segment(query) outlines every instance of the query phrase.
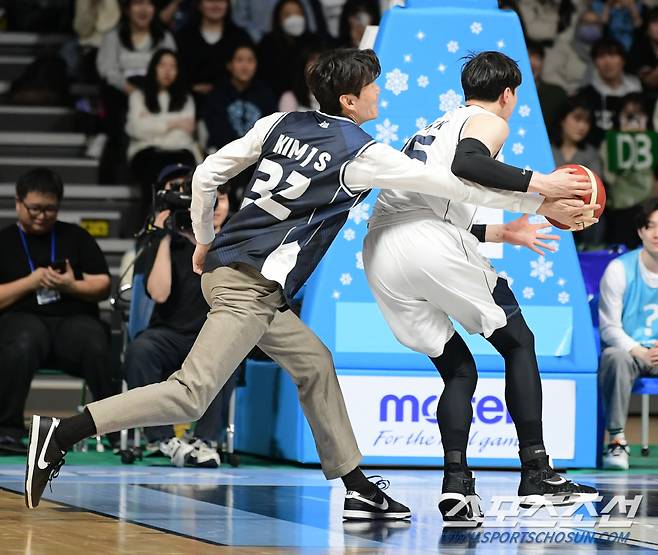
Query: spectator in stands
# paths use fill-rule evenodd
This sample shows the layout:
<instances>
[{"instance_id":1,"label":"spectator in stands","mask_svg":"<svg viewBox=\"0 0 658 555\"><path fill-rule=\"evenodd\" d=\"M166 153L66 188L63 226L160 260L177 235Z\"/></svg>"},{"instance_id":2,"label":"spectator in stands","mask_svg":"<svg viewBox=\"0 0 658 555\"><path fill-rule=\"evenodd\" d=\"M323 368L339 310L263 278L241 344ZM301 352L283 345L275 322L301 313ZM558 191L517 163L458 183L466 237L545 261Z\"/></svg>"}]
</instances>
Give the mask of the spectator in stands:
<instances>
[{"instance_id":1,"label":"spectator in stands","mask_svg":"<svg viewBox=\"0 0 658 555\"><path fill-rule=\"evenodd\" d=\"M618 163L624 168L610 171L608 167L608 145L604 143L601 150L606 161L605 177L609 193L606 205L606 217L608 224L608 242L612 244L623 244L630 248L636 247L639 243L636 231L628 222L632 221L641 204L652 195L654 183L654 173L650 163L652 161L646 156L632 156L623 163ZM621 102L618 124L614 127L617 131L634 133L647 131L649 117L644 96L640 93L631 93L623 98ZM615 143L613 150L620 153Z\"/></svg>"},{"instance_id":2,"label":"spectator in stands","mask_svg":"<svg viewBox=\"0 0 658 555\"><path fill-rule=\"evenodd\" d=\"M575 8L571 0L524 0L518 3L520 14L525 26L526 35L527 39L544 45L548 45L552 44L557 34L561 32L569 26Z\"/></svg>"},{"instance_id":3,"label":"spectator in stands","mask_svg":"<svg viewBox=\"0 0 658 555\"><path fill-rule=\"evenodd\" d=\"M103 81L101 93L106 112L104 120L106 132L109 138L101 162L99 171L101 182L116 182L121 176L120 169L125 166L125 152L126 140L124 130L129 95L138 88L143 79L154 52L161 48L177 49L173 37L168 31L164 30L157 15L157 10L153 0L122 0L122 14L118 26L104 35L97 57L97 69Z\"/></svg>"},{"instance_id":4,"label":"spectator in stands","mask_svg":"<svg viewBox=\"0 0 658 555\"><path fill-rule=\"evenodd\" d=\"M0 452L21 451L20 439L25 435L23 411L32 378L38 368L54 368L84 379L96 400L115 394L110 361L109 333L99 319L98 302L109 297L110 277L103 254L92 237L79 226L58 221L57 217L63 193L63 184L58 175L47 169L34 169L21 176L16 183L16 202L17 222L0 230L0 365Z\"/></svg>"},{"instance_id":5,"label":"spectator in stands","mask_svg":"<svg viewBox=\"0 0 658 555\"><path fill-rule=\"evenodd\" d=\"M590 139L593 144L598 147L604 139L605 132L617 125L622 100L625 95L635 92L641 92L641 85L638 78L624 73L626 55L623 47L617 40L604 38L594 44L592 48L592 58L596 70L591 80L591 84L584 88L580 92L587 101L594 112L594 124L590 133Z\"/></svg>"},{"instance_id":6,"label":"spectator in stands","mask_svg":"<svg viewBox=\"0 0 658 555\"><path fill-rule=\"evenodd\" d=\"M642 0L592 0L591 5L592 9L600 15L602 23L605 25L608 35L622 44L626 52L630 50L633 43L634 36L636 29L640 28L642 24Z\"/></svg>"},{"instance_id":7,"label":"spectator in stands","mask_svg":"<svg viewBox=\"0 0 658 555\"><path fill-rule=\"evenodd\" d=\"M551 129L551 138L553 158L557 167L567 164L580 164L587 167L600 176L603 174L602 162L599 153L587 140L592 124L593 115L589 105L580 97L571 97L563 105ZM574 239L579 249L584 249L600 247L605 239L606 218L602 215L598 224L580 232L574 234Z\"/></svg>"},{"instance_id":8,"label":"spectator in stands","mask_svg":"<svg viewBox=\"0 0 658 555\"><path fill-rule=\"evenodd\" d=\"M658 8L653 8L648 13L646 19L646 30L634 43L628 58L629 71L631 71L639 77L642 83L643 88L649 99L653 102L658 98Z\"/></svg>"},{"instance_id":9,"label":"spectator in stands","mask_svg":"<svg viewBox=\"0 0 658 555\"><path fill-rule=\"evenodd\" d=\"M624 433L632 387L636 378L641 375L658 375L658 322L655 318L654 308L658 303L658 199L654 198L644 203L637 219L636 227L642 246L610 262L601 280L599 314L602 352L599 367L599 384L605 412L606 428L609 436L607 449L603 457L604 468L617 469L629 469L629 449Z\"/></svg>"},{"instance_id":10,"label":"spectator in stands","mask_svg":"<svg viewBox=\"0 0 658 555\"><path fill-rule=\"evenodd\" d=\"M163 166L173 163L178 163L194 166L201 158L201 153L195 141L194 135L196 123L194 101L184 86L180 77L177 53L168 49L161 49L156 52L149 64L147 74L143 84L143 90L135 90L130 95L126 131L130 139L128 155L133 173L141 185L145 204L150 203L150 190Z\"/></svg>"},{"instance_id":11,"label":"spectator in stands","mask_svg":"<svg viewBox=\"0 0 658 555\"><path fill-rule=\"evenodd\" d=\"M162 381L179 368L192 346L200 329L205 322L208 306L201 292L200 276L194 273L190 262L196 245L191 228L173 229L171 210L163 210L155 215L154 224L157 231L149 236L150 240L143 254L143 269L146 294L156 302L149 326L127 346L124 358L123 373L130 389ZM159 449L178 467L187 464L216 468L221 463L216 448L222 425L222 402L218 395L196 424L194 438L190 444L175 437L173 426L159 426L144 428L148 443L159 445ZM188 183L194 168L186 166L172 165L164 168L158 180L158 184L169 190L183 191L185 179ZM219 192L214 217L215 232L218 233L228 213L228 198L225 192Z\"/></svg>"},{"instance_id":12,"label":"spectator in stands","mask_svg":"<svg viewBox=\"0 0 658 555\"><path fill-rule=\"evenodd\" d=\"M265 34L275 29L272 25L273 20L272 16L276 9L279 0L233 0L234 22L249 32L254 42L259 43ZM318 34L322 36L327 36L327 28L322 5L325 0L299 0L305 17L305 27L308 32Z\"/></svg>"},{"instance_id":13,"label":"spectator in stands","mask_svg":"<svg viewBox=\"0 0 658 555\"><path fill-rule=\"evenodd\" d=\"M259 76L274 89L274 93L279 97L284 91L292 89L294 70L299 60L300 51L312 41L317 40L317 36L308 30L306 13L301 0L279 0L276 5L272 17L272 31L265 35L258 47Z\"/></svg>"},{"instance_id":14,"label":"spectator in stands","mask_svg":"<svg viewBox=\"0 0 658 555\"><path fill-rule=\"evenodd\" d=\"M592 44L598 41L603 35L603 27L599 15L591 10L585 10L580 16L574 28L566 30L558 36L553 47L547 50L542 77L545 82L557 85L566 91L568 95L573 95L582 87L589 83L593 69L590 53Z\"/></svg>"},{"instance_id":15,"label":"spectator in stands","mask_svg":"<svg viewBox=\"0 0 658 555\"><path fill-rule=\"evenodd\" d=\"M547 129L551 128L558 114L567 98L566 92L560 86L547 83L542 79L542 72L545 56L544 48L540 43L534 42L528 42L527 47L533 76L535 83L544 120Z\"/></svg>"},{"instance_id":16,"label":"spectator in stands","mask_svg":"<svg viewBox=\"0 0 658 555\"><path fill-rule=\"evenodd\" d=\"M300 54L300 59L295 70L292 89L283 93L279 100L279 111L285 112L300 111L319 110L320 106L318 102L310 91L306 81L306 71L309 66L316 61L319 56L325 49L323 42L309 44Z\"/></svg>"},{"instance_id":17,"label":"spectator in stands","mask_svg":"<svg viewBox=\"0 0 658 555\"><path fill-rule=\"evenodd\" d=\"M359 47L363 35L367 26L379 24L380 16L379 6L377 0L347 0L343 7L343 10L340 17L339 30L339 45L345 47Z\"/></svg>"},{"instance_id":18,"label":"spectator in stands","mask_svg":"<svg viewBox=\"0 0 658 555\"><path fill-rule=\"evenodd\" d=\"M230 142L243 136L259 119L276 111L277 107L276 98L268 85L255 79L258 64L255 50L252 43L235 46L227 64L228 76L223 83L219 84L209 96L204 120L208 131L208 151L215 151Z\"/></svg>"},{"instance_id":19,"label":"spectator in stands","mask_svg":"<svg viewBox=\"0 0 658 555\"><path fill-rule=\"evenodd\" d=\"M249 42L249 34L232 22L230 0L197 0L193 13L186 25L177 36L182 66L187 80L191 87L197 102L197 110L200 114L203 109L203 101L212 90L215 84L224 80L227 74L226 65L230 55L236 45Z\"/></svg>"}]
</instances>

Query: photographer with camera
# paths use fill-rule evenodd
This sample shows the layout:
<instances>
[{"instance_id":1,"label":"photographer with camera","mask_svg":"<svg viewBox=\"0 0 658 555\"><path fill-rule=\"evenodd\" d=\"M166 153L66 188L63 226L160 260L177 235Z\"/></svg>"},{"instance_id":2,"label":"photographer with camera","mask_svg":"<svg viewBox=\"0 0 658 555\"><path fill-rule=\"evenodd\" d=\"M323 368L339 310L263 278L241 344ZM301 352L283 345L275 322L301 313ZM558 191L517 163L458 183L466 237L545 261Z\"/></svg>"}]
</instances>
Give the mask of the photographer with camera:
<instances>
[{"instance_id":1,"label":"photographer with camera","mask_svg":"<svg viewBox=\"0 0 658 555\"><path fill-rule=\"evenodd\" d=\"M125 353L123 373L130 389L162 381L179 368L192 346L206 318L208 306L202 295L199 275L194 273L190 262L196 245L190 222L191 180L193 168L179 164L164 167L158 179L151 223L142 265L138 262L136 272L143 271L146 292L156 304L148 327L129 344ZM170 457L173 464L180 467L189 464L196 466L217 468L221 461L215 445L222 428L222 404L219 395L196 424L193 441L188 443L176 438L172 426L159 426L144 428L148 443L158 445L161 452ZM214 227L216 234L228 216L228 195L220 190L214 214Z\"/></svg>"},{"instance_id":2,"label":"photographer with camera","mask_svg":"<svg viewBox=\"0 0 658 555\"><path fill-rule=\"evenodd\" d=\"M96 241L80 226L57 220L59 207L63 194L63 186L61 178L49 169L36 168L21 176L16 183L16 202L17 222L0 230L0 381L0 454L27 453L20 439L26 435L23 412L33 376L39 368L53 368L84 379L95 399L99 400L117 393L112 378L109 334L99 317L98 302L108 297L110 289L110 277L106 261Z\"/></svg>"}]
</instances>

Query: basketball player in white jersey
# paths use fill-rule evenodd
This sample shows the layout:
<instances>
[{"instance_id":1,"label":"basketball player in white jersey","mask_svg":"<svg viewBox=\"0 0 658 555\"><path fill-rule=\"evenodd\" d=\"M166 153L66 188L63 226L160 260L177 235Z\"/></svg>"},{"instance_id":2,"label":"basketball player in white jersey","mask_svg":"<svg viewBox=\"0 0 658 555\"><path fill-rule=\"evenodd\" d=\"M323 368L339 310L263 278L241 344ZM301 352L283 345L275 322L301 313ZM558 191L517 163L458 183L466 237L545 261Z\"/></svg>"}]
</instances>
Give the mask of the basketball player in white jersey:
<instances>
[{"instance_id":1,"label":"basketball player in white jersey","mask_svg":"<svg viewBox=\"0 0 658 555\"><path fill-rule=\"evenodd\" d=\"M454 318L471 334L482 334L505 359L506 404L517 430L522 467L519 491L522 507L540 503L567 504L597 496L596 489L566 480L549 466L542 435L542 393L532 334L507 283L478 251L478 241L509 241L534 248L547 248L542 235L524 219L507 226L473 226L477 206L393 189L380 191L362 250L366 275L381 311L398 340L413 350L428 355L446 383L436 411L445 455L443 491L439 506L446 522L463 521L479 524L483 517L475 496L474 479L466 464L466 450L472 417L471 399L476 388L477 372L472 355L450 321ZM432 123L408 141L403 150L409 156L430 165L448 167L462 180L509 191L541 193L548 198L569 196L569 192L551 182L551 177L566 169L547 176L503 164L498 158L509 132L508 121L517 103L516 88L522 83L518 64L500 52L483 52L469 59L461 72L466 104ZM571 187L573 195L584 194L590 185L583 182L581 190Z\"/></svg>"}]
</instances>

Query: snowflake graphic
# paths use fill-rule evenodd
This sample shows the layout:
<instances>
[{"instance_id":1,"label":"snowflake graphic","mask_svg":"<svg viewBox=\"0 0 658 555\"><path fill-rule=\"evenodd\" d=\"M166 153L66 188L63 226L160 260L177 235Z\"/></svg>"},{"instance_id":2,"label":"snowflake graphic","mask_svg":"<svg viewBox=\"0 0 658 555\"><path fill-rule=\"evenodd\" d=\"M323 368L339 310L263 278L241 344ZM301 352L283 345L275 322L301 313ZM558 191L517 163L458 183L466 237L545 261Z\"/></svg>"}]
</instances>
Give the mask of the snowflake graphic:
<instances>
[{"instance_id":1,"label":"snowflake graphic","mask_svg":"<svg viewBox=\"0 0 658 555\"><path fill-rule=\"evenodd\" d=\"M444 73L446 71L447 67L442 63L440 64L439 64L438 68L437 68L439 72Z\"/></svg>"},{"instance_id":2,"label":"snowflake graphic","mask_svg":"<svg viewBox=\"0 0 658 555\"><path fill-rule=\"evenodd\" d=\"M512 151L515 155L519 155L523 153L524 151L524 146L522 143L516 142L518 143L514 143L512 147Z\"/></svg>"},{"instance_id":3,"label":"snowflake graphic","mask_svg":"<svg viewBox=\"0 0 658 555\"><path fill-rule=\"evenodd\" d=\"M427 126L427 120L423 117L419 117L418 119L417 117L415 124L416 124L416 128L420 130L421 129Z\"/></svg>"},{"instance_id":4,"label":"snowflake graphic","mask_svg":"<svg viewBox=\"0 0 658 555\"><path fill-rule=\"evenodd\" d=\"M336 290L334 290L332 294L332 298L335 300L338 300L340 297L340 292Z\"/></svg>"},{"instance_id":5,"label":"snowflake graphic","mask_svg":"<svg viewBox=\"0 0 658 555\"><path fill-rule=\"evenodd\" d=\"M349 228L345 230L343 234L343 238L347 241L351 241L355 239L355 234L356 236L354 229L350 228Z\"/></svg>"},{"instance_id":6,"label":"snowflake graphic","mask_svg":"<svg viewBox=\"0 0 658 555\"><path fill-rule=\"evenodd\" d=\"M412 55L410 54L405 54L403 58L405 63L409 63L412 62Z\"/></svg>"},{"instance_id":7,"label":"snowflake graphic","mask_svg":"<svg viewBox=\"0 0 658 555\"><path fill-rule=\"evenodd\" d=\"M531 287L525 287L522 292L523 297L526 299L532 299L534 296L534 289Z\"/></svg>"},{"instance_id":8,"label":"snowflake graphic","mask_svg":"<svg viewBox=\"0 0 658 555\"><path fill-rule=\"evenodd\" d=\"M478 35L482 32L483 28L482 24L480 22L474 21L470 26L470 31L474 34Z\"/></svg>"},{"instance_id":9,"label":"snowflake graphic","mask_svg":"<svg viewBox=\"0 0 658 555\"><path fill-rule=\"evenodd\" d=\"M401 72L399 68L395 68L393 71L386 73L386 80L385 89L390 90L393 94L397 96L408 89L408 74Z\"/></svg>"},{"instance_id":10,"label":"snowflake graphic","mask_svg":"<svg viewBox=\"0 0 658 555\"><path fill-rule=\"evenodd\" d=\"M566 280L564 278L560 278L557 282L560 287L564 287L565 283L566 285Z\"/></svg>"},{"instance_id":11,"label":"snowflake graphic","mask_svg":"<svg viewBox=\"0 0 658 555\"><path fill-rule=\"evenodd\" d=\"M349 220L354 221L355 224L358 225L363 221L367 221L369 218L369 211L370 205L367 203L362 203L357 205L350 209L348 217Z\"/></svg>"},{"instance_id":12,"label":"snowflake graphic","mask_svg":"<svg viewBox=\"0 0 658 555\"><path fill-rule=\"evenodd\" d=\"M532 170L531 166L527 165L523 168L528 171L532 171Z\"/></svg>"},{"instance_id":13,"label":"snowflake graphic","mask_svg":"<svg viewBox=\"0 0 658 555\"><path fill-rule=\"evenodd\" d=\"M425 37L426 36L424 32L422 30L418 30L420 31L416 34L416 38L420 41L422 41Z\"/></svg>"},{"instance_id":14,"label":"snowflake graphic","mask_svg":"<svg viewBox=\"0 0 658 555\"><path fill-rule=\"evenodd\" d=\"M522 247L521 245L515 245L512 247L516 250L519 250L520 251Z\"/></svg>"},{"instance_id":15,"label":"snowflake graphic","mask_svg":"<svg viewBox=\"0 0 658 555\"><path fill-rule=\"evenodd\" d=\"M526 133L526 130L524 128L520 128L518 131L518 135L522 137L525 137Z\"/></svg>"},{"instance_id":16,"label":"snowflake graphic","mask_svg":"<svg viewBox=\"0 0 658 555\"><path fill-rule=\"evenodd\" d=\"M457 52L459 48L459 45L457 41L453 40L450 40L446 45L448 51L453 54Z\"/></svg>"},{"instance_id":17,"label":"snowflake graphic","mask_svg":"<svg viewBox=\"0 0 658 555\"><path fill-rule=\"evenodd\" d=\"M529 218L529 223L535 224L542 223L546 223L547 221L545 217L544 216L535 214L536 215L530 215Z\"/></svg>"},{"instance_id":18,"label":"snowflake graphic","mask_svg":"<svg viewBox=\"0 0 658 555\"><path fill-rule=\"evenodd\" d=\"M387 117L382 124L376 124L376 132L377 130L376 140L388 144L391 142L398 140L397 132L399 128L399 125L392 124Z\"/></svg>"},{"instance_id":19,"label":"snowflake graphic","mask_svg":"<svg viewBox=\"0 0 658 555\"><path fill-rule=\"evenodd\" d=\"M544 256L540 256L536 261L530 261L530 263L532 270L530 274L531 277L536 277L539 281L543 283L550 277L554 275L552 270L553 262L551 261L547 261Z\"/></svg>"},{"instance_id":20,"label":"snowflake graphic","mask_svg":"<svg viewBox=\"0 0 658 555\"><path fill-rule=\"evenodd\" d=\"M362 255L362 251L360 251L355 254L356 264L356 268L359 269L363 270L364 268L363 260Z\"/></svg>"},{"instance_id":21,"label":"snowflake graphic","mask_svg":"<svg viewBox=\"0 0 658 555\"><path fill-rule=\"evenodd\" d=\"M422 88L426 88L429 84L429 78L425 75L420 75L417 80L417 85Z\"/></svg>"},{"instance_id":22,"label":"snowflake graphic","mask_svg":"<svg viewBox=\"0 0 658 555\"><path fill-rule=\"evenodd\" d=\"M518 112L521 117L528 117L530 114L530 107L525 104L520 106Z\"/></svg>"},{"instance_id":23,"label":"snowflake graphic","mask_svg":"<svg viewBox=\"0 0 658 555\"><path fill-rule=\"evenodd\" d=\"M502 39L497 42L497 46L499 49L503 49L505 47L505 43Z\"/></svg>"},{"instance_id":24,"label":"snowflake graphic","mask_svg":"<svg viewBox=\"0 0 658 555\"><path fill-rule=\"evenodd\" d=\"M348 273L343 273L340 277L339 279L342 285L347 286L351 284L353 279L351 275Z\"/></svg>"},{"instance_id":25,"label":"snowflake graphic","mask_svg":"<svg viewBox=\"0 0 658 555\"><path fill-rule=\"evenodd\" d=\"M453 89L449 89L449 90L439 96L440 100L440 109L444 112L449 112L458 108L462 101L462 96L456 93Z\"/></svg>"},{"instance_id":26,"label":"snowflake graphic","mask_svg":"<svg viewBox=\"0 0 658 555\"><path fill-rule=\"evenodd\" d=\"M570 301L570 297L569 293L565 291L561 291L558 295L557 299L559 303L564 304L568 303Z\"/></svg>"},{"instance_id":27,"label":"snowflake graphic","mask_svg":"<svg viewBox=\"0 0 658 555\"><path fill-rule=\"evenodd\" d=\"M502 271L498 274L501 278L505 279L508 283L508 287L512 287L513 283L514 283L514 279L508 275L506 271Z\"/></svg>"},{"instance_id":28,"label":"snowflake graphic","mask_svg":"<svg viewBox=\"0 0 658 555\"><path fill-rule=\"evenodd\" d=\"M380 106L383 108L387 108L389 103L385 100L383 100L380 102Z\"/></svg>"},{"instance_id":29,"label":"snowflake graphic","mask_svg":"<svg viewBox=\"0 0 658 555\"><path fill-rule=\"evenodd\" d=\"M559 242L555 241L550 241L552 242L547 243L550 247L554 249L553 252L553 253L557 253L559 250Z\"/></svg>"}]
</instances>

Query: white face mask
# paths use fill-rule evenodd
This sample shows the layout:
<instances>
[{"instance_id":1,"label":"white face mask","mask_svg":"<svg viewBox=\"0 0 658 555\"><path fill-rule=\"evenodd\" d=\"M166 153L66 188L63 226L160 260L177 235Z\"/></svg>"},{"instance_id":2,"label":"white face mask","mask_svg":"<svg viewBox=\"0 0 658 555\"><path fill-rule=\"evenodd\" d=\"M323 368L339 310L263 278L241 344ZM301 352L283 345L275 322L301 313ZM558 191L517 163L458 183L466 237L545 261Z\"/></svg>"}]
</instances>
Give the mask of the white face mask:
<instances>
[{"instance_id":1,"label":"white face mask","mask_svg":"<svg viewBox=\"0 0 658 555\"><path fill-rule=\"evenodd\" d=\"M306 24L304 16L298 15L290 15L284 19L281 25L284 32L289 35L294 37L298 37L304 33Z\"/></svg>"}]
</instances>

